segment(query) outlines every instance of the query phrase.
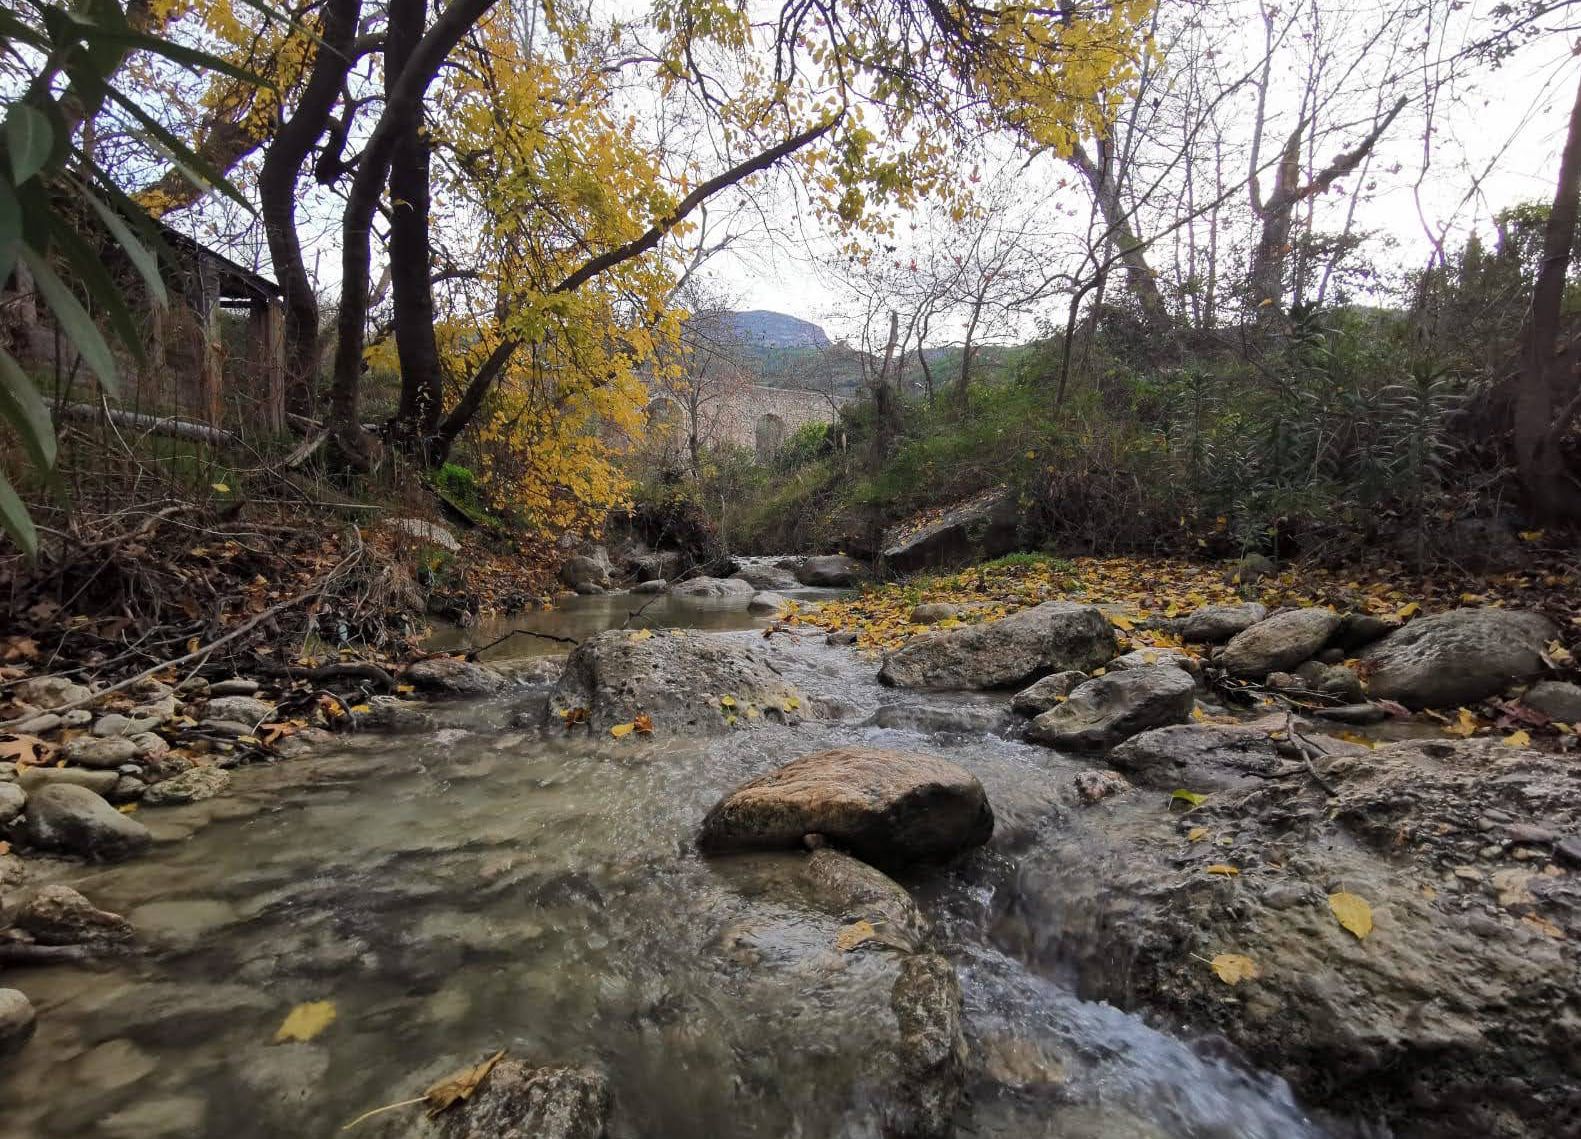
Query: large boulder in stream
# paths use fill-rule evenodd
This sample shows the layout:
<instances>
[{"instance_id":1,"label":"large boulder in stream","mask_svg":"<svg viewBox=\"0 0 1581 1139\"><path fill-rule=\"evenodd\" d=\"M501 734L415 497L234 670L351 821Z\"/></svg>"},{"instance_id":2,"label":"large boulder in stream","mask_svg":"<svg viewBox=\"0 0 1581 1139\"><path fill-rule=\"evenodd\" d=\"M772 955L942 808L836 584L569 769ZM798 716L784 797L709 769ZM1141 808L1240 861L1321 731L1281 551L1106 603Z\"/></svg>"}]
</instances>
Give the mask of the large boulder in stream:
<instances>
[{"instance_id":1,"label":"large boulder in stream","mask_svg":"<svg viewBox=\"0 0 1581 1139\"><path fill-rule=\"evenodd\" d=\"M672 584L669 589L671 596L691 600L706 600L747 605L756 591L750 583L740 578L697 577Z\"/></svg>"},{"instance_id":2,"label":"large boulder in stream","mask_svg":"<svg viewBox=\"0 0 1581 1139\"><path fill-rule=\"evenodd\" d=\"M817 587L844 588L853 587L869 576L867 568L854 558L844 555L818 555L805 558L796 568L795 574L800 584Z\"/></svg>"},{"instance_id":3,"label":"large boulder in stream","mask_svg":"<svg viewBox=\"0 0 1581 1139\"><path fill-rule=\"evenodd\" d=\"M885 534L882 558L885 570L895 574L911 574L924 569L957 565L996 557L1016 550L1022 513L1014 493L1000 489L986 492L922 525L896 529Z\"/></svg>"},{"instance_id":4,"label":"large boulder in stream","mask_svg":"<svg viewBox=\"0 0 1581 1139\"><path fill-rule=\"evenodd\" d=\"M1034 742L1076 751L1095 751L1109 748L1140 732L1187 719L1194 704L1196 685L1189 672L1169 664L1157 664L1111 672L1087 681L1075 688L1064 702L1037 716L1028 727L1027 737Z\"/></svg>"},{"instance_id":5,"label":"large boulder in stream","mask_svg":"<svg viewBox=\"0 0 1581 1139\"><path fill-rule=\"evenodd\" d=\"M994 830L994 816L981 783L963 768L931 755L862 747L842 747L802 757L738 787L710 810L701 825L698 845L707 853L796 848L810 835L819 835L862 860L885 866L945 858L988 842Z\"/></svg>"},{"instance_id":6,"label":"large boulder in stream","mask_svg":"<svg viewBox=\"0 0 1581 1139\"><path fill-rule=\"evenodd\" d=\"M896 651L886 654L879 676L881 682L894 686L935 690L990 689L1017 687L1048 673L1069 670L1088 671L1115 657L1116 643L1112 627L1098 607L1048 601L997 621L917 635Z\"/></svg>"},{"instance_id":7,"label":"large boulder in stream","mask_svg":"<svg viewBox=\"0 0 1581 1139\"><path fill-rule=\"evenodd\" d=\"M1233 794L1214 794L1188 813L1147 810L1106 833L1099 814L1053 833L1017 866L1017 911L1059 913L1052 925L1011 917L998 927L1007 951L1072 977L1083 996L1152 1010L1203 1036L1224 1037L1256 1064L1287 1078L1308 1104L1374 1122L1402 1139L1538 1139L1581 1132L1581 764L1493 740L1410 741L1273 765Z\"/></svg>"},{"instance_id":8,"label":"large boulder in stream","mask_svg":"<svg viewBox=\"0 0 1581 1139\"><path fill-rule=\"evenodd\" d=\"M778 592L799 588L801 584L793 572L781 565L770 563L752 563L743 566L732 576L749 584L756 590Z\"/></svg>"},{"instance_id":9,"label":"large boulder in stream","mask_svg":"<svg viewBox=\"0 0 1581 1139\"><path fill-rule=\"evenodd\" d=\"M1411 707L1453 707L1478 701L1499 693L1512 684L1537 676L1543 669L1542 651L1557 634L1552 622L1535 612L1492 608L1463 608L1416 620L1386 636L1361 656L1368 692L1374 699L1391 699Z\"/></svg>"},{"instance_id":10,"label":"large boulder in stream","mask_svg":"<svg viewBox=\"0 0 1581 1139\"><path fill-rule=\"evenodd\" d=\"M650 716L658 733L700 735L770 722L795 723L815 711L752 639L728 634L702 634L681 630L609 630L588 639L571 654L548 702L550 724L588 722L594 732L607 732L613 725L633 722L639 714Z\"/></svg>"},{"instance_id":11,"label":"large boulder in stream","mask_svg":"<svg viewBox=\"0 0 1581 1139\"><path fill-rule=\"evenodd\" d=\"M27 805L25 836L30 844L41 849L105 860L119 859L141 852L152 843L152 835L140 822L118 811L99 795L86 787L60 783L39 786L30 792Z\"/></svg>"}]
</instances>

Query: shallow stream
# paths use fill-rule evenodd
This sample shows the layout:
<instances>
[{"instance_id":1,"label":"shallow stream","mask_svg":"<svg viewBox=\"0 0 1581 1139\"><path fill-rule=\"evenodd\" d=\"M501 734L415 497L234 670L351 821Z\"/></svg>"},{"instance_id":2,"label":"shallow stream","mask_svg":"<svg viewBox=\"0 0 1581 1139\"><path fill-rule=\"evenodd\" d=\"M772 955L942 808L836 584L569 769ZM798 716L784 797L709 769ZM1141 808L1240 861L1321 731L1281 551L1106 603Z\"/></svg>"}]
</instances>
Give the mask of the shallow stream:
<instances>
[{"instance_id":1,"label":"shallow stream","mask_svg":"<svg viewBox=\"0 0 1581 1139\"><path fill-rule=\"evenodd\" d=\"M894 963L888 951L837 952L839 919L805 895L796 854L702 860L690 841L705 810L735 784L797 756L845 741L932 751L977 773L997 811L1000 839L957 866L908 879L962 980L971 1056L966 1112L972 1136L1108 1139L1313 1139L1361 1134L1354 1126L1314 1123L1281 1082L1108 1005L1082 1001L1059 963L995 932L1007 911L1051 928L1064 920L1057 896L1015 897L1021 863L1057 859L1073 873L1086 830L1157 826L1158 804L1073 809L1058 792L1084 763L998 735L1002 698L907 696L877 686L873 663L850 651L776 635L771 651L799 688L843 716L839 723L741 730L714 740L591 738L511 725L541 705L542 692L437 708L444 726L428 734L351 738L337 752L238 772L230 795L201 804L139 812L162 841L147 857L107 869L62 866L58 877L136 924L147 951L94 968L55 966L6 974L38 1007L38 1035L0 1077L0 1135L7 1137L330 1136L365 1110L419 1095L429 1084L501 1048L528 1062L597 1064L610 1076L612 1137L876 1137L884 1056L896 1029L888 998ZM304 1001L333 1001L337 1019L310 1043L271 1043L288 1010ZM907 707L955 708L971 703L980 729L925 735ZM396 1111L345 1134L395 1134Z\"/></svg>"}]
</instances>

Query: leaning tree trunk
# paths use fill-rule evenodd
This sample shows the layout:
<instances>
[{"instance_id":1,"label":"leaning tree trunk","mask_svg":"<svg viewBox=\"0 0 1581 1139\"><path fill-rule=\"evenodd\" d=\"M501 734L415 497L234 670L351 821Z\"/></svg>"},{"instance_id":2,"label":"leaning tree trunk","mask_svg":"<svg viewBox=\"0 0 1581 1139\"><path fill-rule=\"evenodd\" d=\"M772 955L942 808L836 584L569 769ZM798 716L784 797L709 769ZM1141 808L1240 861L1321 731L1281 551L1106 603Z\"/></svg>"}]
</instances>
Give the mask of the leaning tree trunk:
<instances>
[{"instance_id":1,"label":"leaning tree trunk","mask_svg":"<svg viewBox=\"0 0 1581 1139\"><path fill-rule=\"evenodd\" d=\"M294 415L312 415L320 348L320 311L317 297L307 272L295 220L297 182L304 161L323 133L353 60L353 46L360 10L360 0L328 0L320 33L322 42L316 54L312 70L295 113L282 124L264 154L259 180L260 207L275 274L282 292L286 408Z\"/></svg>"},{"instance_id":2,"label":"leaning tree trunk","mask_svg":"<svg viewBox=\"0 0 1581 1139\"><path fill-rule=\"evenodd\" d=\"M430 191L431 149L419 114L401 131L392 155L389 183L391 206L389 248L395 337L401 377L401 394L396 416L388 426L389 437L405 450L426 460L439 425L443 396L441 367L435 331L435 311L431 284ZM386 48L386 73L390 87L401 72L422 34L425 0L390 0Z\"/></svg>"},{"instance_id":3,"label":"leaning tree trunk","mask_svg":"<svg viewBox=\"0 0 1581 1139\"><path fill-rule=\"evenodd\" d=\"M1564 466L1562 439L1581 405L1576 368L1563 343L1562 313L1567 271L1575 243L1581 175L1581 90L1579 86L1562 155L1555 194L1544 232L1543 253L1522 335L1522 360L1514 417L1514 442L1519 473L1536 515L1545 523L1581 519L1581 491Z\"/></svg>"},{"instance_id":4,"label":"leaning tree trunk","mask_svg":"<svg viewBox=\"0 0 1581 1139\"><path fill-rule=\"evenodd\" d=\"M1138 303L1145 322L1154 329L1166 329L1170 323L1169 313L1155 275L1146 258L1145 245L1132 229L1130 213L1122 201L1118 176L1109 144L1103 140L1097 142L1098 162L1094 160L1081 145L1077 145L1070 159L1087 181L1105 224L1107 241L1114 248L1116 257L1125 270L1127 287Z\"/></svg>"}]
</instances>

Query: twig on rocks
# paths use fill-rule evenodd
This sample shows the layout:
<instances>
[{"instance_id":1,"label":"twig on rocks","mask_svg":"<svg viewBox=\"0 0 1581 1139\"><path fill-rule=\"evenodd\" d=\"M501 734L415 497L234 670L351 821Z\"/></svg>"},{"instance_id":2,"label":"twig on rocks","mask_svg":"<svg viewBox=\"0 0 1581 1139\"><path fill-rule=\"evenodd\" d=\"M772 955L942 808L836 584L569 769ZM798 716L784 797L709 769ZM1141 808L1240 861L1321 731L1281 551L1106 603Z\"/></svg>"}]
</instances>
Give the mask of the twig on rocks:
<instances>
[{"instance_id":1,"label":"twig on rocks","mask_svg":"<svg viewBox=\"0 0 1581 1139\"><path fill-rule=\"evenodd\" d=\"M1315 767L1313 751L1313 745L1296 729L1293 710L1287 710L1286 729L1286 737L1296 748L1304 763L1306 771L1325 793L1331 797L1338 797L1339 791L1322 776Z\"/></svg>"}]
</instances>

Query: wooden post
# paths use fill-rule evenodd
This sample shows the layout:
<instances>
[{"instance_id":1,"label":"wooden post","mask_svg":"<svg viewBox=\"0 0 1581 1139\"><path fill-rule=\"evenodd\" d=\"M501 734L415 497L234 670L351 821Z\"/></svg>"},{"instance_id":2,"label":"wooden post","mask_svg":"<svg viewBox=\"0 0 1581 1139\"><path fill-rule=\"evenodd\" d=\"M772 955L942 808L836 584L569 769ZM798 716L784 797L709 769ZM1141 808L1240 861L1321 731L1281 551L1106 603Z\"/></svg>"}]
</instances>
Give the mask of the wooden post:
<instances>
[{"instance_id":1,"label":"wooden post","mask_svg":"<svg viewBox=\"0 0 1581 1139\"><path fill-rule=\"evenodd\" d=\"M275 297L264 301L255 301L251 308L250 325L250 338L254 344L265 393L263 419L268 431L283 433L286 427L286 406L283 314L281 302Z\"/></svg>"},{"instance_id":2,"label":"wooden post","mask_svg":"<svg viewBox=\"0 0 1581 1139\"><path fill-rule=\"evenodd\" d=\"M204 421L215 427L221 426L223 409L221 394L222 389L221 340L218 269L199 253L197 268L199 287L197 310L200 345L199 376L200 413Z\"/></svg>"}]
</instances>

